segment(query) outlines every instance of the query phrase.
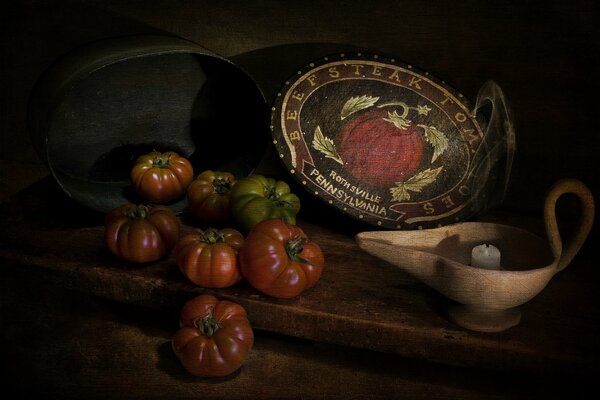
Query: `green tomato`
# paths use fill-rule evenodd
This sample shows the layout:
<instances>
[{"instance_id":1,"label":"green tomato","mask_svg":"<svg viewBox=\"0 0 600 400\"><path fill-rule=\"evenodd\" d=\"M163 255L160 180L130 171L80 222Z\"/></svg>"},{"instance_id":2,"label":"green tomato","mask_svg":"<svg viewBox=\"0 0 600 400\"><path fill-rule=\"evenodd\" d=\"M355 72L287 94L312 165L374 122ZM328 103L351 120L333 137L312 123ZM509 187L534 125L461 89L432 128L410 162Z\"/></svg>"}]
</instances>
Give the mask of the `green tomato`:
<instances>
[{"instance_id":1,"label":"green tomato","mask_svg":"<svg viewBox=\"0 0 600 400\"><path fill-rule=\"evenodd\" d=\"M300 200L296 195L290 192L290 188L285 182L266 177L259 175L252 175L238 180L231 190L230 197L232 215L237 224L239 229L248 233L252 227L263 220L276 218L292 224L296 224L296 215L300 209Z\"/></svg>"}]
</instances>

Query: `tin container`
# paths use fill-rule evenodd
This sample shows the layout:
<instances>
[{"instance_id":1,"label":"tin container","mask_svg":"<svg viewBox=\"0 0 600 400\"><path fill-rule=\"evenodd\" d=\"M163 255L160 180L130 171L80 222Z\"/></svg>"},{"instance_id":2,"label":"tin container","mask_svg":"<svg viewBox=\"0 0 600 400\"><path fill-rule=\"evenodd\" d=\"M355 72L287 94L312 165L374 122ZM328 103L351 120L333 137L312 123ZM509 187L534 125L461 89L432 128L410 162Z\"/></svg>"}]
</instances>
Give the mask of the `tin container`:
<instances>
[{"instance_id":1,"label":"tin container","mask_svg":"<svg viewBox=\"0 0 600 400\"><path fill-rule=\"evenodd\" d=\"M191 160L196 174L206 169L228 170L238 175L248 175L259 162L268 143L268 109L264 96L251 77L231 62L192 42L169 36L141 35L106 39L85 45L60 58L40 79L30 98L28 121L34 145L62 189L75 200L102 213L123 203L141 201L130 187L129 173L137 156L153 151L175 151ZM183 199L171 205L178 213L186 207Z\"/></svg>"}]
</instances>

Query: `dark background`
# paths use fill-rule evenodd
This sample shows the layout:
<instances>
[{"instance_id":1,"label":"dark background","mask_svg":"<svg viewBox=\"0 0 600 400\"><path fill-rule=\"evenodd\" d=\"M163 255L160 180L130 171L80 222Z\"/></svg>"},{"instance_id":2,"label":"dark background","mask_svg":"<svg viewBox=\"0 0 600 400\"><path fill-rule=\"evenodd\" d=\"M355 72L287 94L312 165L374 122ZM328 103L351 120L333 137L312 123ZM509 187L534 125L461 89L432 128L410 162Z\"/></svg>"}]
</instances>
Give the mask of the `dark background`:
<instances>
[{"instance_id":1,"label":"dark background","mask_svg":"<svg viewBox=\"0 0 600 400\"><path fill-rule=\"evenodd\" d=\"M502 87L514 113L517 142L517 152L509 192L504 204L507 209L538 213L545 191L558 177L580 178L599 194L600 182L595 165L600 143L596 121L599 110L597 73L599 62L598 12L594 1L511 1L499 2L477 1L330 1L221 1L44 1L28 0L14 2L2 12L2 45L0 155L2 170L0 190L2 199L48 172L31 146L26 125L26 107L29 95L37 79L58 57L75 47L92 40L119 35L158 32L173 34L198 43L215 53L232 60L251 74L270 101L283 81L299 67L330 53L355 49L368 49L415 65L446 81L472 100L485 80L493 79Z\"/></svg>"},{"instance_id":2,"label":"dark background","mask_svg":"<svg viewBox=\"0 0 600 400\"><path fill-rule=\"evenodd\" d=\"M217 54L230 59L252 75L270 102L284 80L300 67L330 53L363 49L390 56L421 68L442 79L473 100L484 81L492 78L501 86L514 112L517 150L510 187L503 208L536 216L540 214L546 189L559 178L571 177L583 180L599 198L600 180L597 166L600 148L598 136L600 43L597 3L593 0L555 1L322 1L294 1L74 0L56 1L26 0L12 2L1 10L0 105L0 197L2 201L49 173L35 152L27 132L26 113L29 95L39 77L57 58L77 46L96 39L129 34L150 33L173 34L198 43ZM28 354L9 377L21 389L29 386L29 372L40 393L50 386L67 387L73 397L90 389L98 395L128 390L129 382L104 381L103 365L116 365L135 378L140 365L152 363L134 347L120 355L116 350L149 337L149 354L158 339L171 333L163 327L176 323L171 315L163 316L122 305L108 306L93 299L9 275L2 287L2 330L16 322L19 341L14 354L26 354L28 340L35 341L35 348L46 348L42 355ZM396 382L410 398L463 397L478 398L490 390L510 396L526 387L531 395L538 383L527 379L517 380L521 386L506 386L495 374L485 372L474 380L462 372L419 363L387 364L369 351L347 356L344 348L323 351L321 346L306 353L305 348L269 337L259 342L259 354L267 354L276 367L289 370L296 390L302 389L307 378L325 378L331 372L317 357L331 358L348 376L369 363L376 367L357 373L353 388L366 390L362 382ZM96 387L78 389L80 384L66 377L57 384L55 374L77 374L83 360L83 373ZM58 343L40 344L40 335L85 331L85 338L58 334ZM173 364L160 369L168 371L177 367L168 347L161 347L161 356ZM148 383L140 389L140 397L160 397ZM295 371L302 374L307 362L313 373L296 381ZM198 397L202 395L182 387L176 395ZM249 372L249 379L261 390L260 377ZM154 377L171 385L170 378L161 372ZM235 379L225 384L233 394L237 389ZM286 382L272 382L284 388L271 393L284 394ZM21 295L33 300L14 306ZM35 318L38 324L29 331L28 323ZM104 340L93 340L112 328ZM46 366L29 365L42 359ZM324 396L334 398L337 392L333 391ZM44 395L60 398L59 392ZM593 236L585 245L592 248ZM268 364L259 373L268 373Z\"/></svg>"}]
</instances>

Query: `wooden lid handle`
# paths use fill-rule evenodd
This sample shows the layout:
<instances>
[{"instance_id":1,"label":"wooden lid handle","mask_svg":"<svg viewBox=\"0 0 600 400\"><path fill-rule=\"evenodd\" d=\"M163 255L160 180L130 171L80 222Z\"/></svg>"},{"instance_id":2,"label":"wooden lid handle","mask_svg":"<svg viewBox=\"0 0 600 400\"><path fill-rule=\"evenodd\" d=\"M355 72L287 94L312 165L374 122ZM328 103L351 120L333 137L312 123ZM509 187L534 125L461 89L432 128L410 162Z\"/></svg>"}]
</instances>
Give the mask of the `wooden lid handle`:
<instances>
[{"instance_id":1,"label":"wooden lid handle","mask_svg":"<svg viewBox=\"0 0 600 400\"><path fill-rule=\"evenodd\" d=\"M595 209L593 195L587 186L581 181L574 179L561 179L554 184L550 189L546 197L544 208L544 219L547 237L552 251L555 258L559 260L557 266L557 272L563 269L569 264L580 249L587 237L591 229L594 219ZM561 196L568 193L572 193L578 196L581 204L581 215L574 235L565 243L562 241L556 218L556 203Z\"/></svg>"}]
</instances>

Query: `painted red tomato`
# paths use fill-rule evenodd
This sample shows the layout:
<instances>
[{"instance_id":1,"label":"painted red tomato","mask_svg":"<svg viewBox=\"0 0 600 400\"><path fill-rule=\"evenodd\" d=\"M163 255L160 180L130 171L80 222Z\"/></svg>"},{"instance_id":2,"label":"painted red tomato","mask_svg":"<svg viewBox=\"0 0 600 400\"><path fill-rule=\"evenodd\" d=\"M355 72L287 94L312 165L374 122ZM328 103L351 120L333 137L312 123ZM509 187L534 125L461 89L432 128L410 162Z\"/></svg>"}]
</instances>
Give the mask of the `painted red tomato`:
<instances>
[{"instance_id":1,"label":"painted red tomato","mask_svg":"<svg viewBox=\"0 0 600 400\"><path fill-rule=\"evenodd\" d=\"M145 262L157 260L167 255L178 241L180 229L180 223L173 211L165 206L153 206L125 204L110 211L105 218L105 243L112 253L122 258L135 262Z\"/></svg>"},{"instance_id":2,"label":"painted red tomato","mask_svg":"<svg viewBox=\"0 0 600 400\"><path fill-rule=\"evenodd\" d=\"M238 262L238 253L244 242L244 237L239 231L228 228L220 230L215 229L197 230L182 237L175 247L174 254L178 265L182 273L198 286L209 288L225 288L237 283L241 278Z\"/></svg>"},{"instance_id":3,"label":"painted red tomato","mask_svg":"<svg viewBox=\"0 0 600 400\"><path fill-rule=\"evenodd\" d=\"M403 182L415 174L423 158L424 146L423 138L415 125L411 124L403 128L396 126L391 120L387 110L378 110L364 113L356 116L344 125L340 134L338 151L348 172L361 182L374 186L381 187L393 186L397 182Z\"/></svg>"},{"instance_id":4,"label":"painted red tomato","mask_svg":"<svg viewBox=\"0 0 600 400\"><path fill-rule=\"evenodd\" d=\"M211 295L201 295L187 302L181 310L180 323L181 328L177 331L172 340L172 348L186 370L196 376L208 377L229 375L242 366L254 343L254 336L253 331L244 308L237 304L226 300L220 300Z\"/></svg>"},{"instance_id":5,"label":"painted red tomato","mask_svg":"<svg viewBox=\"0 0 600 400\"><path fill-rule=\"evenodd\" d=\"M193 168L190 162L185 158L174 152L170 152L160 153L155 151L138 157L130 173L132 184L137 193L145 200L151 202L159 204L165 204L178 199L184 195L187 188L193 180Z\"/></svg>"}]
</instances>

